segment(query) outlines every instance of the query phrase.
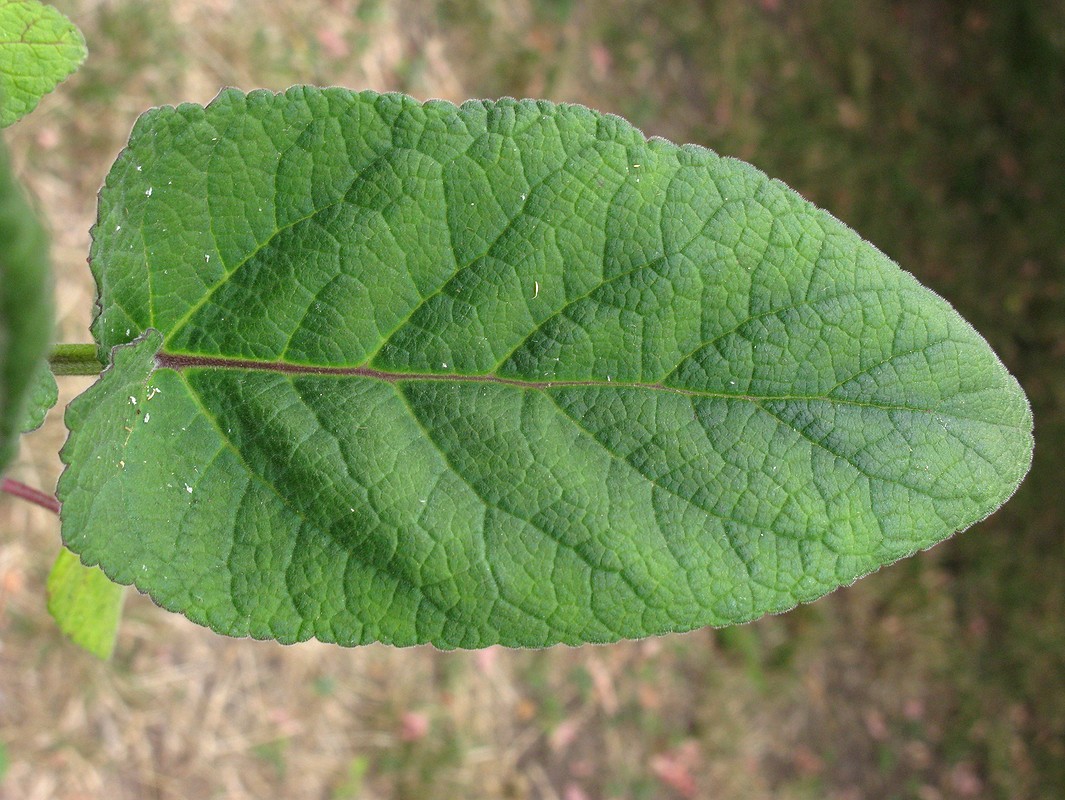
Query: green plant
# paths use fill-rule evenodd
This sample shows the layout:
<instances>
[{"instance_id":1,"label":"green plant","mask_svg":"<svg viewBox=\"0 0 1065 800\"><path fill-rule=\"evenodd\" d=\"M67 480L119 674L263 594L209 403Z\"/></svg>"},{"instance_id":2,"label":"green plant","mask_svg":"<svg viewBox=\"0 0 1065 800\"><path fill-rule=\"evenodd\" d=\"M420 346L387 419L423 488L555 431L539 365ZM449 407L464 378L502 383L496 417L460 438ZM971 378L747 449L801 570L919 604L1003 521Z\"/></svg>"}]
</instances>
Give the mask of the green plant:
<instances>
[{"instance_id":1,"label":"green plant","mask_svg":"<svg viewBox=\"0 0 1065 800\"><path fill-rule=\"evenodd\" d=\"M90 256L100 295L93 345L59 347L54 368L104 374L67 412L66 470L58 488L65 545L119 583L133 583L164 606L230 635L465 647L599 641L744 621L808 601L978 522L1012 495L1031 462L1031 418L1023 393L982 339L943 301L839 222L746 164L697 148L648 139L622 120L578 107L526 101L419 104L408 97L296 86L285 93L224 91L211 105L153 109L142 116L105 183ZM45 337L17 334L30 355L9 356L8 422L20 420ZM27 318L23 290L10 293L4 325Z\"/></svg>"}]
</instances>

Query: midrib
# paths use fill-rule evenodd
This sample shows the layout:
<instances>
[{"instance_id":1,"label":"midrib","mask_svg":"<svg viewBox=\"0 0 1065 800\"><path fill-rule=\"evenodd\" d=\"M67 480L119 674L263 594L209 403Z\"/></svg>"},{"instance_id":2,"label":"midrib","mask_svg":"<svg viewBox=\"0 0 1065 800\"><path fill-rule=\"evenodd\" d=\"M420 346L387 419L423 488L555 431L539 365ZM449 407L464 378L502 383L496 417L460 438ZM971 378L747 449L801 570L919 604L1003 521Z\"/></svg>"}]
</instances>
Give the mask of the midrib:
<instances>
[{"instance_id":1,"label":"midrib","mask_svg":"<svg viewBox=\"0 0 1065 800\"><path fill-rule=\"evenodd\" d=\"M364 366L354 367L320 366L217 356L166 353L161 351L156 356L156 367L175 370L201 369L251 370L293 375L359 377L390 383L412 382L473 383L502 385L520 389L541 391L569 388L600 388L646 390L692 397L738 400L754 403L781 401L816 401L893 411L907 411L931 413L931 409L895 404L887 404L821 395L759 395L710 391L671 386L660 383L587 379L538 381L502 377L489 374L429 373L382 370Z\"/></svg>"}]
</instances>

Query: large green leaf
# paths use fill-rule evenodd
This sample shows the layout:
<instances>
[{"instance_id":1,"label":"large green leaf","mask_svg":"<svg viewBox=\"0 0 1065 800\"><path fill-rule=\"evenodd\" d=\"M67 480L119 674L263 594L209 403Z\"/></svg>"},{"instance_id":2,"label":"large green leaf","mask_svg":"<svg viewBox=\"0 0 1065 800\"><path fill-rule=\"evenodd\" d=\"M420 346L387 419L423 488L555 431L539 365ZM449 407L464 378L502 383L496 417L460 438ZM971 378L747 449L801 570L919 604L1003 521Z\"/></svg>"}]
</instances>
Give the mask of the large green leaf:
<instances>
[{"instance_id":1,"label":"large green leaf","mask_svg":"<svg viewBox=\"0 0 1065 800\"><path fill-rule=\"evenodd\" d=\"M154 109L142 116L103 189L92 254L101 310L93 331L114 364L70 409L61 488L64 540L87 563L222 633L260 637L471 647L603 641L742 621L808 601L975 523L1009 498L1030 465L1031 419L1024 395L983 340L941 299L828 214L746 164L694 147L647 139L623 120L578 107L523 101L418 104L404 96L297 87L281 95L226 91L212 105Z\"/></svg>"},{"instance_id":2,"label":"large green leaf","mask_svg":"<svg viewBox=\"0 0 1065 800\"><path fill-rule=\"evenodd\" d=\"M50 283L48 279L47 244L44 232L25 200L9 168L6 150L0 145L0 473L14 454L19 434L28 427L39 410L42 416L47 409L38 409L38 403L55 404L48 391L42 392L43 377L39 373L51 343L51 316Z\"/></svg>"},{"instance_id":3,"label":"large green leaf","mask_svg":"<svg viewBox=\"0 0 1065 800\"><path fill-rule=\"evenodd\" d=\"M79 30L58 10L37 0L0 0L0 127L8 126L35 108L43 96L51 91L78 68L86 56L85 42Z\"/></svg>"}]
</instances>

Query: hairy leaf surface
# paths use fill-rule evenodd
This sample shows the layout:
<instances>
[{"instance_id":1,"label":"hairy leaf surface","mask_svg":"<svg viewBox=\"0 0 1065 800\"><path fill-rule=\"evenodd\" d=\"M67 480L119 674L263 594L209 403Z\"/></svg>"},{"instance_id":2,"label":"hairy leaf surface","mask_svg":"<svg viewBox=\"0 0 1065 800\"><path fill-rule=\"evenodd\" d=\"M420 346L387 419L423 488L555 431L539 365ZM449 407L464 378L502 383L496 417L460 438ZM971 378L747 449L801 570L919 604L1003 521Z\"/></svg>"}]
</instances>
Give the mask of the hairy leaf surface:
<instances>
[{"instance_id":1,"label":"hairy leaf surface","mask_svg":"<svg viewBox=\"0 0 1065 800\"><path fill-rule=\"evenodd\" d=\"M79 30L58 10L37 0L0 0L0 127L8 126L35 108L41 99L78 68L86 56L85 42Z\"/></svg>"},{"instance_id":2,"label":"hairy leaf surface","mask_svg":"<svg viewBox=\"0 0 1065 800\"><path fill-rule=\"evenodd\" d=\"M431 643L444 647L595 642L744 621L808 601L975 523L1011 496L1031 461L1031 419L1024 395L988 346L950 306L837 220L743 162L645 137L623 120L580 107L528 101L419 104L405 96L295 87L282 95L226 91L212 105L154 109L143 115L103 189L92 254L101 307L93 332L113 366L68 412L67 469L60 484L65 542L87 562L218 632L295 641Z\"/></svg>"}]
</instances>

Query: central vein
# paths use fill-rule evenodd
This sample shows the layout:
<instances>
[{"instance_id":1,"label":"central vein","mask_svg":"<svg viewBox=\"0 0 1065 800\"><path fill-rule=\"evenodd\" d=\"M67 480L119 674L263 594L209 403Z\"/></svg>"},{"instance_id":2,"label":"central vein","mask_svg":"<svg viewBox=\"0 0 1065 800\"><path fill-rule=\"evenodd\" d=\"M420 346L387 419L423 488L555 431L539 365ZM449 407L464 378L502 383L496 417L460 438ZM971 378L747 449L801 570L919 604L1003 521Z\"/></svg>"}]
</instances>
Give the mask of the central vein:
<instances>
[{"instance_id":1,"label":"central vein","mask_svg":"<svg viewBox=\"0 0 1065 800\"><path fill-rule=\"evenodd\" d=\"M681 388L660 383L604 380L565 380L539 381L507 378L489 374L431 373L389 371L364 366L354 367L338 367L295 364L285 362L159 352L156 356L157 367L179 371L189 369L219 369L250 370L299 375L362 377L391 383L408 382L432 382L496 384L531 390L544 390L573 387L635 389L665 392L684 396L740 400L758 404L769 401L819 401L897 411L909 411L929 413L931 409L894 404L888 404L819 395L787 395L763 396Z\"/></svg>"},{"instance_id":2,"label":"central vein","mask_svg":"<svg viewBox=\"0 0 1065 800\"><path fill-rule=\"evenodd\" d=\"M186 369L238 369L264 371L287 374L364 377L392 383L418 381L493 383L528 389L543 389L573 387L600 387L637 388L670 392L687 395L731 397L754 400L759 398L683 389L659 383L585 380L536 381L508 378L487 374L431 373L387 371L364 366L356 367L338 367L295 364L284 362L159 352L156 356L156 366L179 371Z\"/></svg>"}]
</instances>

